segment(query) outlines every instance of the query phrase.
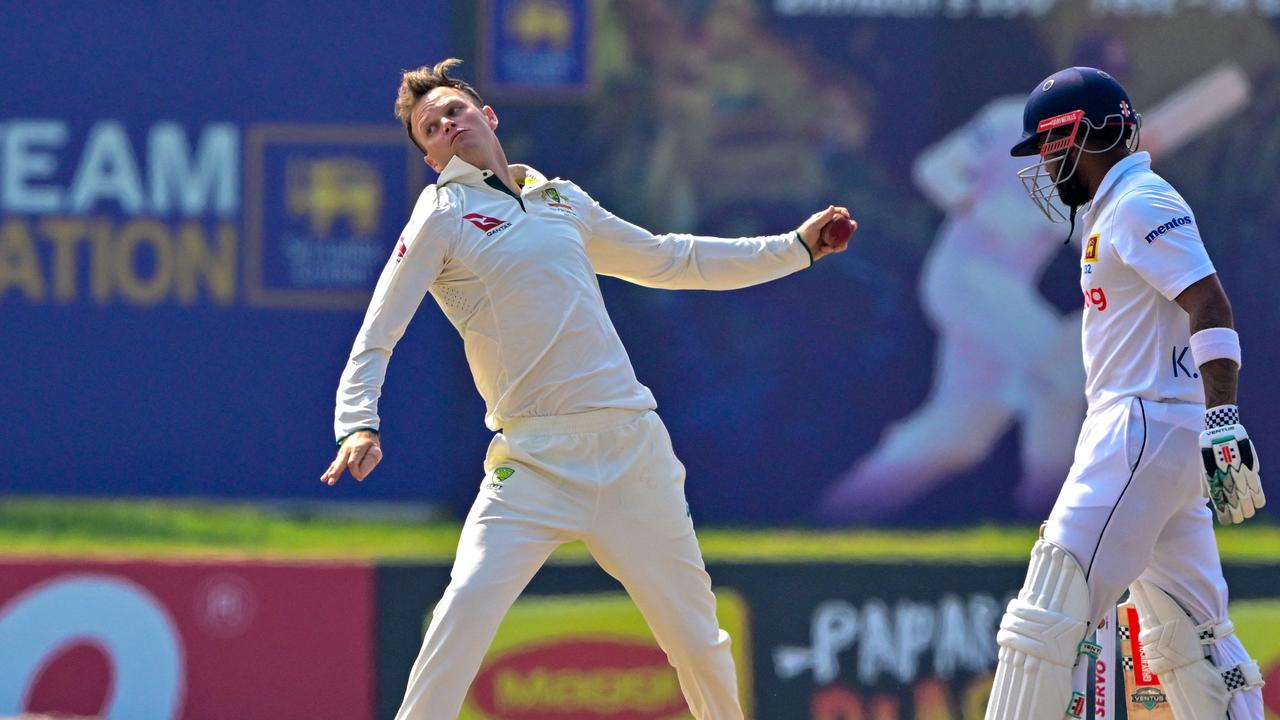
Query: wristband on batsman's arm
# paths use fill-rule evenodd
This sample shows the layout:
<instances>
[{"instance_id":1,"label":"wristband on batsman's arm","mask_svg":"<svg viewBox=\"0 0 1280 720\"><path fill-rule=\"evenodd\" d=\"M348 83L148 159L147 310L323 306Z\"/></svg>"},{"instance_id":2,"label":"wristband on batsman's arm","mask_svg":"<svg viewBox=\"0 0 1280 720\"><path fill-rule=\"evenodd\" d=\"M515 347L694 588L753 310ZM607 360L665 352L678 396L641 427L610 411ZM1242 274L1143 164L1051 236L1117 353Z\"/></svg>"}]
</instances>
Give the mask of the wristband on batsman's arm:
<instances>
[{"instance_id":1,"label":"wristband on batsman's arm","mask_svg":"<svg viewBox=\"0 0 1280 720\"><path fill-rule=\"evenodd\" d=\"M371 432L375 435L379 435L378 429L371 427L359 427L338 439L335 445L340 448L347 439L358 432L365 431Z\"/></svg>"},{"instance_id":2,"label":"wristband on batsman's arm","mask_svg":"<svg viewBox=\"0 0 1280 720\"><path fill-rule=\"evenodd\" d=\"M1241 348L1238 334L1234 329L1225 327L1214 327L1201 330L1190 336L1190 349L1195 366L1199 367L1210 361L1218 359L1229 359L1234 361L1237 367L1241 367Z\"/></svg>"},{"instance_id":3,"label":"wristband on batsman's arm","mask_svg":"<svg viewBox=\"0 0 1280 720\"><path fill-rule=\"evenodd\" d=\"M1212 430L1231 425L1238 425L1240 420L1238 405L1224 404L1207 409L1205 417L1206 430Z\"/></svg>"}]
</instances>

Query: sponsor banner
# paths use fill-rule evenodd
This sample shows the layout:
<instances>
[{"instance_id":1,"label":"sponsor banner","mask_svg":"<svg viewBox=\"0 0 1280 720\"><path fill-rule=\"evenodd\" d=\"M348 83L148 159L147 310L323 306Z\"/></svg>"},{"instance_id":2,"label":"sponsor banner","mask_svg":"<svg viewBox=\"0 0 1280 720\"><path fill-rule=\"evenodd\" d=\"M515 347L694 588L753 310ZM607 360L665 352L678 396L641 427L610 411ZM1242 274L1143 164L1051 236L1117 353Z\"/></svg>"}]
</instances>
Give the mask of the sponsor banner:
<instances>
[{"instance_id":1,"label":"sponsor banner","mask_svg":"<svg viewBox=\"0 0 1280 720\"><path fill-rule=\"evenodd\" d=\"M247 306L303 309L362 308L419 190L425 185L425 165L397 127L386 125L287 125L211 122L192 129L168 120L133 126L114 120L99 120L81 134L70 122L57 119L0 117L0 133L9 140L0 147L0 164L22 168L41 163L49 175L11 174L0 198L0 301L39 305L123 305L144 308L166 305Z\"/></svg>"},{"instance_id":2,"label":"sponsor banner","mask_svg":"<svg viewBox=\"0 0 1280 720\"><path fill-rule=\"evenodd\" d=\"M996 633L1007 602L1024 583L1025 562L957 565L854 563L722 563L708 566L719 601L719 621L734 637L742 686L751 688L748 717L799 720L969 720L983 717L996 664ZM606 712L611 697L600 688L632 691L634 718L666 718L666 679L646 673L657 656L635 643L648 632L615 581L594 565L553 565L541 569L504 623L474 684L464 717L474 720L621 719ZM379 720L393 719L425 628L425 617L448 583L448 566L390 566L378 569ZM1233 592L1231 620L1270 683L1264 691L1271 719L1280 715L1280 599L1280 566L1227 566L1226 573ZM1075 688L1086 698L1087 717L1125 719L1127 701L1119 663L1125 640L1116 638L1117 616L1110 614L1097 636L1098 659L1087 674L1088 685ZM572 651L592 652L605 659L589 666L607 671L587 677L578 665L551 657ZM574 715L547 708L552 701L575 704ZM629 677L615 669L642 667Z\"/></svg>"},{"instance_id":3,"label":"sponsor banner","mask_svg":"<svg viewBox=\"0 0 1280 720\"><path fill-rule=\"evenodd\" d=\"M397 235L425 182L425 167L420 154L407 143L403 129L379 125L263 125L249 127L246 152L245 265L246 300L252 305L306 309L329 308L362 309L390 251L389 239Z\"/></svg>"},{"instance_id":4,"label":"sponsor banner","mask_svg":"<svg viewBox=\"0 0 1280 720\"><path fill-rule=\"evenodd\" d=\"M504 620L475 681L460 719L466 720L689 720L691 716L680 689L677 674L653 636L639 611L625 592L608 594L526 598L518 601ZM745 709L750 710L749 639L746 603L735 591L725 589L718 593L717 610L721 625L730 634Z\"/></svg>"},{"instance_id":5,"label":"sponsor banner","mask_svg":"<svg viewBox=\"0 0 1280 720\"><path fill-rule=\"evenodd\" d=\"M431 302L424 303L395 351L380 412L389 450L373 484L299 482L295 468L322 468L331 458L334 391L380 267L394 252L419 187L434 179L391 111L400 71L455 55L467 61L456 71L493 104L508 159L575 182L614 214L653 231L742 238L783 232L828 202L851 206L861 223L856 251L762 286L725 293L666 292L602 277L601 287L638 379L653 390L690 479L687 497L698 519L731 524L943 526L1044 517L1071 462L1083 409L1078 312L1117 312L1101 286L1081 297L1078 280L1105 259L1065 240L1027 198L1008 148L1021 136L1025 93L1062 64L1102 65L1122 81L1144 118L1141 142L1193 209L1155 217L1138 231L1156 252L1171 234L1203 232L1242 325L1252 368L1280 367L1280 340L1248 329L1274 322L1280 299L1272 241L1280 221L1280 163L1266 153L1280 146L1280 83L1267 82L1280 59L1276 0L1097 0L1086 10L1051 0L652 0L496 0L428 3L386 0L373 15L347 3L168 4L166 12L101 12L95 3L7 3L0 43L24 64L0 83L0 370L24 402L0 403L12 451L0 493L390 500L439 504L460 518L470 507L489 435L456 330ZM260 478L219 473L225 457L255 456L265 446L283 472ZM1280 372L1246 372L1240 390L1259 408L1280 403ZM77 86L75 110L51 86L94 66L94 81ZM1258 437L1280 436L1280 414L1251 413L1248 428ZM939 73L952 57L1001 72ZM142 434L119 444L123 407ZM1179 346L1171 370L1196 372ZM289 28L288 41L245 28ZM886 498L881 477L904 478ZM576 212L542 196L557 215ZM332 29L360 27L337 43ZM831 357L851 372L830 374Z\"/></svg>"},{"instance_id":6,"label":"sponsor banner","mask_svg":"<svg viewBox=\"0 0 1280 720\"><path fill-rule=\"evenodd\" d=\"M588 0L490 0L479 4L479 23L482 28L482 63L486 77L483 88L506 96L521 95L533 99L584 95L590 83L590 17Z\"/></svg>"},{"instance_id":7,"label":"sponsor banner","mask_svg":"<svg viewBox=\"0 0 1280 720\"><path fill-rule=\"evenodd\" d=\"M982 715L995 663L995 634L1005 603L1022 583L1024 564L920 567L907 565L817 563L792 565L728 563L710 566L721 625L732 634L743 688L751 688L750 718L950 718L957 707ZM593 706L597 714L501 714L506 710L534 713L537 703L550 696L554 671L536 672L537 667L558 667L546 659L553 650L565 651L563 627L586 648L610 657L641 634L644 626L615 581L594 565L548 565L536 575L501 631L473 688L467 717L489 719L560 718L595 719L604 705ZM449 579L447 566L403 566L378 569L379 719L393 719L423 634L424 615L439 598ZM659 681L655 679L646 702L665 713ZM568 696L575 676L570 665L560 688ZM638 649L627 654L648 669L648 655ZM562 604L546 596L572 596Z\"/></svg>"},{"instance_id":8,"label":"sponsor banner","mask_svg":"<svg viewBox=\"0 0 1280 720\"><path fill-rule=\"evenodd\" d=\"M712 575L718 582L732 584L749 599L755 629L757 701L757 716L835 720L854 717L942 720L954 717L982 717L996 661L995 635L1006 603L1022 584L1025 564L930 566L826 563L728 568Z\"/></svg>"},{"instance_id":9,"label":"sponsor banner","mask_svg":"<svg viewBox=\"0 0 1280 720\"><path fill-rule=\"evenodd\" d=\"M370 27L368 13L346 6L171 7L104 13L90 6L10 5L0 26L0 44L24 60L22 76L6 75L0 125L0 363L21 396L42 402L0 403L0 425L12 429L18 451L0 482L0 493L95 495L414 499L465 503L475 492L472 483L419 483L425 466L449 478L473 473L484 453L483 410L455 404L476 402L462 355L441 354L440 346L457 343L456 331L441 316L419 322L397 350L397 367L426 376L457 379L431 387L432 402L384 410L385 427L440 428L448 418L473 416L477 433L420 433L379 471L385 482L359 488L298 481L297 468L322 467L332 458L333 392L369 296L429 171L391 111L400 71L450 55L454 22L463 11L404 0L379 5L385 21ZM217 457L250 455L266 444L280 473L219 475ZM96 67L94 81L79 89L75 109L49 90L51 78L75 77L86 64ZM132 426L148 428L124 447L118 440L122 407ZM344 38L336 53L333 28L360 26L368 31ZM243 30L288 27L287 43L274 33ZM78 437L71 451L52 438Z\"/></svg>"},{"instance_id":10,"label":"sponsor banner","mask_svg":"<svg viewBox=\"0 0 1280 720\"><path fill-rule=\"evenodd\" d=\"M39 713L100 717L106 720L272 720L295 717L339 717L357 720L373 718L372 571L367 566L226 563L0 561L0 717Z\"/></svg>"}]
</instances>

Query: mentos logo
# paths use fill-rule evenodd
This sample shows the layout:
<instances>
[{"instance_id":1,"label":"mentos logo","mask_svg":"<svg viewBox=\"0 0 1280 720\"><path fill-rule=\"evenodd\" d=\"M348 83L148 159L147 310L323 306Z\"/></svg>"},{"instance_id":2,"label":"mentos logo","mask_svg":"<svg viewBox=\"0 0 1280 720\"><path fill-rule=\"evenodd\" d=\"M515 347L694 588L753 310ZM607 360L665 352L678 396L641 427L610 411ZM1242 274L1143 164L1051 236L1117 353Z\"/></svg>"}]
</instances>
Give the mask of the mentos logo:
<instances>
[{"instance_id":1,"label":"mentos logo","mask_svg":"<svg viewBox=\"0 0 1280 720\"><path fill-rule=\"evenodd\" d=\"M1188 216L1174 218L1155 228L1145 236L1145 240L1150 244L1156 238L1175 228L1186 225L1192 224L1192 218Z\"/></svg>"},{"instance_id":2,"label":"mentos logo","mask_svg":"<svg viewBox=\"0 0 1280 720\"><path fill-rule=\"evenodd\" d=\"M651 643L620 636L612 639L593 637L567 637L546 643L518 648L501 656L482 670L471 689L471 700L486 717L499 720L664 720L688 716L688 709L680 690L677 677L665 654Z\"/></svg>"}]
</instances>

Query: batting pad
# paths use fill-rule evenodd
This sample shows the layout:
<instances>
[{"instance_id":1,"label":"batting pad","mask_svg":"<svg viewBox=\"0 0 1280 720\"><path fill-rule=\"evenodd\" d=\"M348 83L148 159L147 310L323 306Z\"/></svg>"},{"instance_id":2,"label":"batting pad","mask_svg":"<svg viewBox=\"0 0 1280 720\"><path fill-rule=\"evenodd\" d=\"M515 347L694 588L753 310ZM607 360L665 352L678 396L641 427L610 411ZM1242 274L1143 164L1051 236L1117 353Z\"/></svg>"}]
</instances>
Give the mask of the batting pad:
<instances>
[{"instance_id":1,"label":"batting pad","mask_svg":"<svg viewBox=\"0 0 1280 720\"><path fill-rule=\"evenodd\" d=\"M1137 609L1142 627L1139 637L1151 671L1158 675L1175 715L1178 719L1225 718L1232 692L1262 686L1262 677L1257 662L1245 662L1225 670L1215 667L1209 658L1207 646L1228 636L1234 630L1229 622L1196 626L1182 607L1164 591L1153 584L1139 580L1130 585L1131 598Z\"/></svg>"},{"instance_id":2,"label":"batting pad","mask_svg":"<svg viewBox=\"0 0 1280 720\"><path fill-rule=\"evenodd\" d=\"M1026 720L1030 718L1062 718L1068 707L1072 693L1072 670L1088 628L1089 594L1082 570L1068 551L1042 538L1033 547L1026 581L1018 596L1010 602L997 635L999 664L985 715L986 720Z\"/></svg>"}]
</instances>

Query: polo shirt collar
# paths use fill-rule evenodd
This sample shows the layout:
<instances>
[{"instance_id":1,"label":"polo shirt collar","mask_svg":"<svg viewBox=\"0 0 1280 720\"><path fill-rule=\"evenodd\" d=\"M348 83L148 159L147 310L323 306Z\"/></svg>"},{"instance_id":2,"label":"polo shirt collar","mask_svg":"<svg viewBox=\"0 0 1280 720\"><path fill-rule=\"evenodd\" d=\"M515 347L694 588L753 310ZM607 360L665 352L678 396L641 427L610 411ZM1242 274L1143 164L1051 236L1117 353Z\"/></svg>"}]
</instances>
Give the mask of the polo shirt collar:
<instances>
[{"instance_id":1,"label":"polo shirt collar","mask_svg":"<svg viewBox=\"0 0 1280 720\"><path fill-rule=\"evenodd\" d=\"M494 175L493 171L486 169L481 169L463 160L458 156L454 156L440 173L437 184L441 186L452 183L458 183L468 185L481 185ZM546 177L532 167L522 164L513 164L509 166L513 175L517 180L517 184L523 188L535 186L547 182Z\"/></svg>"}]
</instances>

